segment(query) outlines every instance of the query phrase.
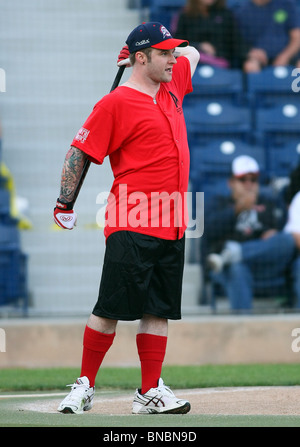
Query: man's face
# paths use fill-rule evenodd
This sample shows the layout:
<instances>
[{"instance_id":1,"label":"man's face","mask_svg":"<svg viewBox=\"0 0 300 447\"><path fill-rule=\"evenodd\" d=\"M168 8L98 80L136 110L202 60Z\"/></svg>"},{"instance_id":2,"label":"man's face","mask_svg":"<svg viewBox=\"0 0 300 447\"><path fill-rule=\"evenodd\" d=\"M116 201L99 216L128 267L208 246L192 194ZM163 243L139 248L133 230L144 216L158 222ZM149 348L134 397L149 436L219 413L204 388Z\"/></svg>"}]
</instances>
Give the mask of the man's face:
<instances>
[{"instance_id":1,"label":"man's face","mask_svg":"<svg viewBox=\"0 0 300 447\"><path fill-rule=\"evenodd\" d=\"M254 195L257 196L259 188L258 175L254 174L246 174L240 177L232 177L230 180L229 185L232 191L234 197L236 198L249 193Z\"/></svg>"},{"instance_id":2,"label":"man's face","mask_svg":"<svg viewBox=\"0 0 300 447\"><path fill-rule=\"evenodd\" d=\"M156 82L170 82L172 79L172 70L173 66L177 63L176 59L174 56L174 49L168 50L159 50L153 48L151 54L151 62L147 64L147 75L151 81Z\"/></svg>"}]
</instances>

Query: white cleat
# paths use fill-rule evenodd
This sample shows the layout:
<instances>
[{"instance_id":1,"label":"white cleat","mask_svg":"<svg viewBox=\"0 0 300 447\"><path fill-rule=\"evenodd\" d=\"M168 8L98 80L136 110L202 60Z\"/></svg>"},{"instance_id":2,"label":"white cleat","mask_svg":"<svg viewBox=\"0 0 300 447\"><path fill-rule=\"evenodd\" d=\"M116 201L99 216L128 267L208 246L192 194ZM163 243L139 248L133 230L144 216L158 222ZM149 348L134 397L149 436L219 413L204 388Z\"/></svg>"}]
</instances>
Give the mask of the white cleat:
<instances>
[{"instance_id":1,"label":"white cleat","mask_svg":"<svg viewBox=\"0 0 300 447\"><path fill-rule=\"evenodd\" d=\"M165 386L163 381L160 377L157 388L152 388L144 394L140 394L139 390L136 390L134 397L132 411L133 414L184 414L190 411L191 406L188 401L176 398L173 392L169 388Z\"/></svg>"},{"instance_id":2,"label":"white cleat","mask_svg":"<svg viewBox=\"0 0 300 447\"><path fill-rule=\"evenodd\" d=\"M85 411L89 411L92 407L95 391L94 387L90 387L89 380L86 376L84 376L77 379L75 383L67 386L71 386L72 388L70 392L58 407L58 411L67 414L81 414Z\"/></svg>"}]
</instances>

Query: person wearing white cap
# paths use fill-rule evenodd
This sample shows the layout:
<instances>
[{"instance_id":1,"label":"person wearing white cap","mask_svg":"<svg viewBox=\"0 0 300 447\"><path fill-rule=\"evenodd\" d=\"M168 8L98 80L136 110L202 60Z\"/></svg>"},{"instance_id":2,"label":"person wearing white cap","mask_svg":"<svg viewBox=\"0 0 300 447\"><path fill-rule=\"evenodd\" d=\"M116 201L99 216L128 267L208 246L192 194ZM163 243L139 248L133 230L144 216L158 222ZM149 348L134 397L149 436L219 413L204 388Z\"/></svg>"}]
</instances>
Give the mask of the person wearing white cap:
<instances>
[{"instance_id":1,"label":"person wearing white cap","mask_svg":"<svg viewBox=\"0 0 300 447\"><path fill-rule=\"evenodd\" d=\"M236 157L233 161L232 166L232 172L234 176L239 178L245 176L243 175L249 174L258 175L259 173L259 166L256 160L252 157L245 155L244 155Z\"/></svg>"},{"instance_id":2,"label":"person wearing white cap","mask_svg":"<svg viewBox=\"0 0 300 447\"><path fill-rule=\"evenodd\" d=\"M261 193L259 183L260 167L254 158L245 155L237 157L232 161L232 171L228 183L231 194L213 197L206 207L205 214L205 228L202 245L205 273L221 285L229 299L232 310L247 313L252 309L254 292L259 288L264 288L269 281L274 279L279 284L295 255L295 242L292 235L281 231L283 223L284 208L279 209L277 201L270 194L266 195Z\"/></svg>"}]
</instances>

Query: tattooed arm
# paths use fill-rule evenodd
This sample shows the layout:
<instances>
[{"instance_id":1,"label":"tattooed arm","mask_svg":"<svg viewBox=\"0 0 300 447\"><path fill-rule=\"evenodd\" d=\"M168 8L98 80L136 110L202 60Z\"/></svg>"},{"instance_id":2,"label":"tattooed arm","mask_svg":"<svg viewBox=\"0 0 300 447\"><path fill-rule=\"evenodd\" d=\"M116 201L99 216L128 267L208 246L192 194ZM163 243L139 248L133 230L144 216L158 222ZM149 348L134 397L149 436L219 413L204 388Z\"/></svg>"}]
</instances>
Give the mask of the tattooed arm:
<instances>
[{"instance_id":1,"label":"tattooed arm","mask_svg":"<svg viewBox=\"0 0 300 447\"><path fill-rule=\"evenodd\" d=\"M71 203L73 200L77 184L78 185L83 168L87 155L79 149L73 146L72 145L66 155L63 167L61 179L61 186L59 200L63 203Z\"/></svg>"},{"instance_id":2,"label":"tattooed arm","mask_svg":"<svg viewBox=\"0 0 300 447\"><path fill-rule=\"evenodd\" d=\"M62 173L60 195L57 200L53 215L55 223L60 227L64 229L72 230L77 221L77 215L73 210L75 191L76 193L76 188L79 183L85 162L87 157L85 153L73 146L71 146L65 158Z\"/></svg>"}]
</instances>

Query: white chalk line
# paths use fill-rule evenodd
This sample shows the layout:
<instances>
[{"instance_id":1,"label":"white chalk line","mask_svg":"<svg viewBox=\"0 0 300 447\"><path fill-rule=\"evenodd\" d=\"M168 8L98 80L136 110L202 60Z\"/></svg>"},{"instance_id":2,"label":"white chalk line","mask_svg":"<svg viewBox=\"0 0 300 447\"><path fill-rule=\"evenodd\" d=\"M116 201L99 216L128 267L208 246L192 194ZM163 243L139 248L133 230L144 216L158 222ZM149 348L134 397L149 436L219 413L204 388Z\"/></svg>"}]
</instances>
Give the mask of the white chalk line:
<instances>
[{"instance_id":1,"label":"white chalk line","mask_svg":"<svg viewBox=\"0 0 300 447\"><path fill-rule=\"evenodd\" d=\"M266 390L285 389L299 389L300 386L250 386L248 387L229 387L194 389L184 389L176 390L177 394L183 394L194 395L199 394L226 393L252 391ZM42 393L20 394L8 394L0 395L0 399L15 398L32 398L55 397L66 396L68 392L61 392L57 393ZM109 398L105 397L97 396L102 401L119 400L119 399L123 401L129 399L126 397L116 397L115 395Z\"/></svg>"},{"instance_id":2,"label":"white chalk line","mask_svg":"<svg viewBox=\"0 0 300 447\"><path fill-rule=\"evenodd\" d=\"M38 394L35 393L31 394L10 394L0 395L0 399L15 398L27 398L44 397L57 397L66 395L66 393L48 393Z\"/></svg>"}]
</instances>

